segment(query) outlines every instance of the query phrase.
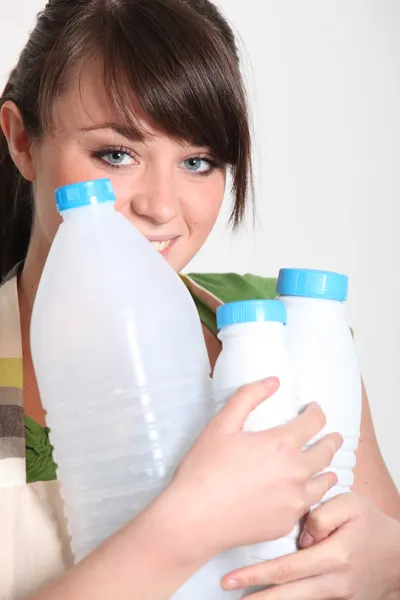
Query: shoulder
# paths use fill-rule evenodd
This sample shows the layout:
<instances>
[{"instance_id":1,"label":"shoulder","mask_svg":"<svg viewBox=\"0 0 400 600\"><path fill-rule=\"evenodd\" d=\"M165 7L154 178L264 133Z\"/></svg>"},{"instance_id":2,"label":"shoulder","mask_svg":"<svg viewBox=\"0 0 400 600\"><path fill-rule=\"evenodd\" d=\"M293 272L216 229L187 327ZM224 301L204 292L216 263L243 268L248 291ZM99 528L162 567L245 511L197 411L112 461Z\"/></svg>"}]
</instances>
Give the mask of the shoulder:
<instances>
[{"instance_id":1,"label":"shoulder","mask_svg":"<svg viewBox=\"0 0 400 600\"><path fill-rule=\"evenodd\" d=\"M223 303L235 301L258 299L272 299L276 297L276 278L269 278L263 277L253 274L246 274L242 275L235 273L191 273L186 276L194 282L217 297Z\"/></svg>"},{"instance_id":2,"label":"shoulder","mask_svg":"<svg viewBox=\"0 0 400 600\"><path fill-rule=\"evenodd\" d=\"M182 279L189 290L195 302L201 320L212 333L216 334L217 330L215 313L218 307L222 304L230 302L257 299L272 299L276 297L276 279L262 277L252 274L241 275L236 273L191 273L186 275L182 275Z\"/></svg>"}]
</instances>

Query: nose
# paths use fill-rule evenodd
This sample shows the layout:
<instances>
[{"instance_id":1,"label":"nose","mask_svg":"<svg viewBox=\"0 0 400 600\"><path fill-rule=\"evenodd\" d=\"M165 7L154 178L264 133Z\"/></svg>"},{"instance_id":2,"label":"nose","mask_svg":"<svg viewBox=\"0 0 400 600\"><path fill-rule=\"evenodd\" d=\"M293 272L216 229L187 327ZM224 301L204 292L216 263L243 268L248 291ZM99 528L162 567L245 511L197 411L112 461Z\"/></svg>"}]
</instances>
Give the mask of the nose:
<instances>
[{"instance_id":1,"label":"nose","mask_svg":"<svg viewBox=\"0 0 400 600\"><path fill-rule=\"evenodd\" d=\"M134 213L138 216L148 220L157 225L163 225L168 223L178 216L180 209L180 204L177 191L174 185L173 178L166 175L157 175L153 173L151 176L147 177L140 190L134 192L131 202L131 206Z\"/></svg>"}]
</instances>

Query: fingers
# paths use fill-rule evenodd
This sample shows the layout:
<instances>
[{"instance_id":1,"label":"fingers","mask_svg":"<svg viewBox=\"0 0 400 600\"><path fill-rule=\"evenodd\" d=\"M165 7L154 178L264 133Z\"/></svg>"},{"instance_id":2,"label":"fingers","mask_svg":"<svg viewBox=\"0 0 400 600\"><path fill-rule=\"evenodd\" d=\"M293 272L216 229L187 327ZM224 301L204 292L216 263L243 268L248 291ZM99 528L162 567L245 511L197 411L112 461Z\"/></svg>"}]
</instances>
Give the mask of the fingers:
<instances>
[{"instance_id":1,"label":"fingers","mask_svg":"<svg viewBox=\"0 0 400 600\"><path fill-rule=\"evenodd\" d=\"M233 433L241 430L251 411L255 409L260 403L267 399L276 392L279 387L279 379L275 377L271 377L264 380L241 387L229 400L227 403L211 422L210 427L221 429L228 433Z\"/></svg>"},{"instance_id":2,"label":"fingers","mask_svg":"<svg viewBox=\"0 0 400 600\"><path fill-rule=\"evenodd\" d=\"M325 539L341 526L359 515L360 511L360 502L354 494L349 493L338 496L314 510L307 518L300 540L300 545L305 548L310 546Z\"/></svg>"},{"instance_id":3,"label":"fingers","mask_svg":"<svg viewBox=\"0 0 400 600\"><path fill-rule=\"evenodd\" d=\"M307 506L312 506L320 502L327 492L333 487L337 484L338 480L336 474L331 472L327 472L317 476L307 482L306 487Z\"/></svg>"},{"instance_id":4,"label":"fingers","mask_svg":"<svg viewBox=\"0 0 400 600\"><path fill-rule=\"evenodd\" d=\"M303 580L272 588L270 590L262 591L250 596L252 600L337 600L341 600L350 597L341 593L341 588L346 589L343 584L338 585L337 579L331 575L325 575L319 577Z\"/></svg>"},{"instance_id":5,"label":"fingers","mask_svg":"<svg viewBox=\"0 0 400 600\"><path fill-rule=\"evenodd\" d=\"M336 453L343 444L343 437L338 433L333 433L326 436L314 444L304 451L304 456L310 475L313 475L320 472L330 465Z\"/></svg>"},{"instance_id":6,"label":"fingers","mask_svg":"<svg viewBox=\"0 0 400 600\"><path fill-rule=\"evenodd\" d=\"M258 563L254 565L233 571L225 576L222 580L222 587L227 590L232 589L242 589L248 587L274 585L285 586L281 589L289 589L289 586L285 585L304 579L320 576L335 570L335 557L329 544L316 548L312 548L295 553L273 560ZM309 600L315 596L305 596L306 600ZM271 598L267 594L264 598ZM287 596L282 596L285 600ZM292 597L297 600L297 596Z\"/></svg>"},{"instance_id":7,"label":"fingers","mask_svg":"<svg viewBox=\"0 0 400 600\"><path fill-rule=\"evenodd\" d=\"M326 423L326 417L317 403L311 403L306 407L302 413L286 425L284 425L289 435L291 435L299 447L303 447L308 443L322 430Z\"/></svg>"}]
</instances>

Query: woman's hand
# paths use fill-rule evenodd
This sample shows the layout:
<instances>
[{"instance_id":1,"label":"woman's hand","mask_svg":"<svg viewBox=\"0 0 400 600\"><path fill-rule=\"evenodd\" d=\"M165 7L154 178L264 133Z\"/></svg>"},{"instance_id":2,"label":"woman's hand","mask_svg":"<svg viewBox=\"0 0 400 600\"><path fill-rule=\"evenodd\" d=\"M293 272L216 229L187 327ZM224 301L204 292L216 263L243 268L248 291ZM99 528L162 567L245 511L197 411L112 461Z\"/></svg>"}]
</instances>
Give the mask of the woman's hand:
<instances>
[{"instance_id":1,"label":"woman's hand","mask_svg":"<svg viewBox=\"0 0 400 600\"><path fill-rule=\"evenodd\" d=\"M316 509L308 516L301 538L301 545L305 549L291 555L235 571L224 578L223 585L228 589L257 585L275 585L277 586L250 596L257 600L400 600L400 523L384 515L368 502L350 493L339 496Z\"/></svg>"},{"instance_id":2,"label":"woman's hand","mask_svg":"<svg viewBox=\"0 0 400 600\"><path fill-rule=\"evenodd\" d=\"M298 521L337 481L335 474L327 473L315 476L328 466L343 440L339 434L330 434L308 449L302 449L324 426L325 418L318 405L311 405L300 415L288 424L259 433L243 432L243 426L249 414L254 408L277 390L279 383L276 377L244 387L235 394L226 405L210 423L182 462L171 485L179 507L184 507L186 524L189 518L194 525L193 537L202 548L207 548L210 556L228 548L277 538L289 533Z\"/></svg>"},{"instance_id":3,"label":"woman's hand","mask_svg":"<svg viewBox=\"0 0 400 600\"><path fill-rule=\"evenodd\" d=\"M250 411L275 392L279 384L275 378L242 388L209 424L182 462L173 480L160 496L139 515L56 581L30 600L85 600L90 597L99 600L117 599L167 600L211 557L228 547L261 541L288 533L308 507L319 500L336 481L335 475L325 474L310 479L328 466L341 443L340 435L329 435L305 452L301 448L323 428L326 420L318 407L310 406L303 414L287 425L260 433L243 432L242 427Z\"/></svg>"}]
</instances>

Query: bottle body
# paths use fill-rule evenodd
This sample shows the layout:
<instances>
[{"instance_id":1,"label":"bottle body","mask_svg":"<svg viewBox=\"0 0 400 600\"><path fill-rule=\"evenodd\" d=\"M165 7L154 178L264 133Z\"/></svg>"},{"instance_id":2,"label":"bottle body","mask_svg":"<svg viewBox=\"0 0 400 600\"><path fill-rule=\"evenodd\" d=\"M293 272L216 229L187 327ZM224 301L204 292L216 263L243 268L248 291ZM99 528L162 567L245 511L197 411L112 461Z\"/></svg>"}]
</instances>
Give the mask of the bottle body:
<instances>
[{"instance_id":1,"label":"bottle body","mask_svg":"<svg viewBox=\"0 0 400 600\"><path fill-rule=\"evenodd\" d=\"M77 561L143 510L167 485L177 465L211 416L209 362L199 319L191 297L177 275L125 218L114 210L112 203L71 210L57 233L41 279L32 316L31 335L32 356L58 468L73 551Z\"/></svg>"},{"instance_id":2,"label":"bottle body","mask_svg":"<svg viewBox=\"0 0 400 600\"><path fill-rule=\"evenodd\" d=\"M277 376L280 380L280 387L272 397L258 406L249 416L243 428L248 431L262 431L286 423L298 414L297 402L292 390L289 360L286 344L286 332L284 324L279 322L252 322L232 325L221 330L219 336L223 344L223 349L217 361L213 376L213 388L216 405L218 411L239 387L271 376ZM271 559L297 551L298 526L289 535L279 539L258 544L248 547L248 564Z\"/></svg>"},{"instance_id":3,"label":"bottle body","mask_svg":"<svg viewBox=\"0 0 400 600\"><path fill-rule=\"evenodd\" d=\"M351 331L346 321L345 313L346 303L335 300L281 295L280 299L285 303L288 317L287 340L294 386L300 407L314 401L319 403L326 415L327 423L320 436L333 432L340 432L344 439L343 446L336 454L328 470L335 472L338 478L338 484L327 493L324 500L349 491L354 481L353 469L356 463L356 452L360 433L362 394L360 370Z\"/></svg>"}]
</instances>

